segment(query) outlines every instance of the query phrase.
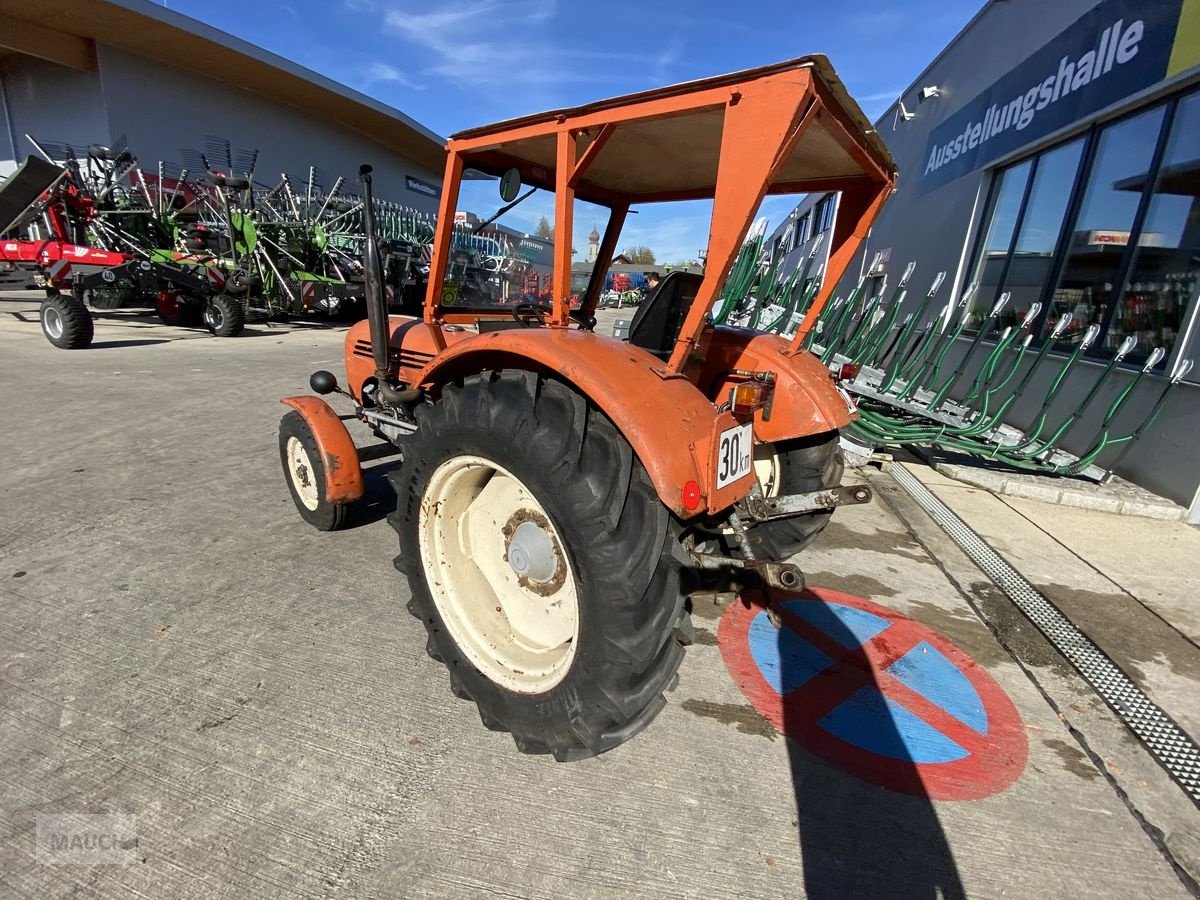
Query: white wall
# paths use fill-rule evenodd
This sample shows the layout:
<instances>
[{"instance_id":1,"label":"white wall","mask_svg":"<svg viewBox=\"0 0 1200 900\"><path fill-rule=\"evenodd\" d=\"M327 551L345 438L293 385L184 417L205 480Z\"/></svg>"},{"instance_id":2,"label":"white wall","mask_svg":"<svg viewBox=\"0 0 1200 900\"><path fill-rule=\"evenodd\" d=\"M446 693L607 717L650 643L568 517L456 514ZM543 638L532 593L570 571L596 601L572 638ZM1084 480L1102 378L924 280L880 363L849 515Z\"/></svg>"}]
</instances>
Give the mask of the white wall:
<instances>
[{"instance_id":1,"label":"white wall","mask_svg":"<svg viewBox=\"0 0 1200 900\"><path fill-rule=\"evenodd\" d=\"M3 77L5 131L0 136L0 174L7 174L29 155L35 155L32 145L23 137L27 132L36 139L70 144L82 148L91 143L107 144L111 140L99 75L94 72L82 72L31 57L13 56L6 60ZM15 140L15 155L10 138Z\"/></svg>"},{"instance_id":2,"label":"white wall","mask_svg":"<svg viewBox=\"0 0 1200 900\"><path fill-rule=\"evenodd\" d=\"M375 190L379 197L434 213L438 200L405 188L406 174L440 186L441 174L422 169L371 139L331 122L312 118L303 111L214 80L203 78L105 46L98 47L104 95L113 134L127 134L129 147L148 168L162 158L180 164L179 148L203 149L206 134L229 138L235 150L259 148L258 180L274 185L284 170L296 181L306 178L310 164L329 172L330 185L337 174L347 177L347 190L357 191L356 173L361 162L375 166Z\"/></svg>"}]
</instances>

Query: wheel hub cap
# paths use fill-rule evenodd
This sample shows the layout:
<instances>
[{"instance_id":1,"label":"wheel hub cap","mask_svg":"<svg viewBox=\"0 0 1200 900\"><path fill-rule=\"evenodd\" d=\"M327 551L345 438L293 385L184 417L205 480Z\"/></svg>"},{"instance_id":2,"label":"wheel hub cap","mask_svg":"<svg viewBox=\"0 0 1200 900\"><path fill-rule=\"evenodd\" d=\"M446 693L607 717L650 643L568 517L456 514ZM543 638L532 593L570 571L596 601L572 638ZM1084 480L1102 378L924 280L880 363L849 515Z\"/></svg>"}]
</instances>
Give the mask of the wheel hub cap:
<instances>
[{"instance_id":1,"label":"wheel hub cap","mask_svg":"<svg viewBox=\"0 0 1200 900\"><path fill-rule=\"evenodd\" d=\"M478 456L461 456L444 461L433 473L421 501L418 531L426 583L448 632L469 660L492 681L517 692L544 693L560 681L572 663L579 626L579 596L572 569L556 526L536 496L506 468Z\"/></svg>"},{"instance_id":2,"label":"wheel hub cap","mask_svg":"<svg viewBox=\"0 0 1200 900\"><path fill-rule=\"evenodd\" d=\"M518 577L543 585L552 584L562 562L561 554L551 536L544 527L532 518L538 514L523 510L516 517L529 516L514 527L510 524L506 531L509 535L507 557L509 564Z\"/></svg>"},{"instance_id":3,"label":"wheel hub cap","mask_svg":"<svg viewBox=\"0 0 1200 900\"><path fill-rule=\"evenodd\" d=\"M57 339L62 336L63 327L61 318L58 313L54 308L48 307L43 314L44 322L47 333L52 337Z\"/></svg>"}]
</instances>

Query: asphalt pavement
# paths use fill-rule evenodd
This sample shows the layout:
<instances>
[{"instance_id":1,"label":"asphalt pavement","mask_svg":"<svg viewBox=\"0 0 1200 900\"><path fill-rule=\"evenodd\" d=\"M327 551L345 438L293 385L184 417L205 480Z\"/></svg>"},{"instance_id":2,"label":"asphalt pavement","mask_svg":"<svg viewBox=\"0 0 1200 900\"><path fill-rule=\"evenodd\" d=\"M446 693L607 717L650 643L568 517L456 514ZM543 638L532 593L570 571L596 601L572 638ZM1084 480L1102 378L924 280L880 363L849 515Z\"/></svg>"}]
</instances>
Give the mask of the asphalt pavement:
<instances>
[{"instance_id":1,"label":"asphalt pavement","mask_svg":"<svg viewBox=\"0 0 1200 900\"><path fill-rule=\"evenodd\" d=\"M0 895L19 897L614 897L1188 897L1200 872L1197 807L1072 667L883 470L859 470L878 493L872 504L841 509L815 546L797 559L816 591L790 608L782 632L736 600L705 598L695 603L696 636L663 713L634 741L596 759L566 764L518 754L509 736L484 729L472 705L452 697L443 667L425 655L424 628L404 610L409 587L391 564L397 549L382 461L368 471L369 497L346 532L319 534L297 516L281 474L276 438L282 396L304 392L313 369L340 371L344 328L250 326L242 337L222 340L126 313L100 318L92 349L60 352L39 333L36 294L0 299ZM1137 521L988 495L912 465L919 477L1036 584L1192 735L1197 731L1196 532L1178 523ZM129 816L119 864L66 863L71 846L48 844L55 821L99 829L114 816Z\"/></svg>"}]
</instances>

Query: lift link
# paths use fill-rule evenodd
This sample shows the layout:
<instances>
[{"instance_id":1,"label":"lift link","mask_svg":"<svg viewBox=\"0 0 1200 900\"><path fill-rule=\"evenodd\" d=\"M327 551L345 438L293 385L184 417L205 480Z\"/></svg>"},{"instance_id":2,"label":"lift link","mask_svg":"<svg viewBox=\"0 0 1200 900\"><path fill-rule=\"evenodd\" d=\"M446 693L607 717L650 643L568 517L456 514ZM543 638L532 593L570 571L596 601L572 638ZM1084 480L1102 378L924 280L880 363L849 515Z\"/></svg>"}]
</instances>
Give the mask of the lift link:
<instances>
[{"instance_id":1,"label":"lift link","mask_svg":"<svg viewBox=\"0 0 1200 900\"><path fill-rule=\"evenodd\" d=\"M804 590L806 582L803 572L795 564L756 559L747 530L736 510L730 511L727 521L741 557L732 557L703 553L691 548L689 554L695 567L704 570L724 570L735 569L754 573L765 587L781 589L790 592L799 592ZM775 596L769 593L768 612L770 620L777 628L781 627L782 619L775 605ZM761 500L761 491L756 483L752 492Z\"/></svg>"}]
</instances>

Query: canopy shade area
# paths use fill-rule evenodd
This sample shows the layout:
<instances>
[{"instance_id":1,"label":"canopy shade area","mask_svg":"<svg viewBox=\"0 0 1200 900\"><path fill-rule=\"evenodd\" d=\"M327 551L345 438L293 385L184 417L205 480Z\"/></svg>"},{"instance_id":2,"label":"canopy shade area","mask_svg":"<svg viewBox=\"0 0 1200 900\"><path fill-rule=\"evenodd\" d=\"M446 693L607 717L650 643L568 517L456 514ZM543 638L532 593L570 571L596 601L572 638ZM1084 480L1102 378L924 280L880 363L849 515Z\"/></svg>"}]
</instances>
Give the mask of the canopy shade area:
<instances>
[{"instance_id":1,"label":"canopy shade area","mask_svg":"<svg viewBox=\"0 0 1200 900\"><path fill-rule=\"evenodd\" d=\"M515 168L524 184L555 192L553 311L550 323L564 328L570 323L572 219L576 198L609 207L611 212L581 309L584 319L594 310L603 279L631 205L646 203L711 199L713 203L704 276L682 326L668 369L678 372L705 327L706 319L765 194L841 191L840 211L831 237L825 284L811 305L807 323L814 320L853 257L895 183L895 166L889 151L845 89L825 56L810 56L768 66L515 119L457 133L450 138L440 217L452 219L464 171L475 169L497 175ZM443 228L436 239L425 309L429 325L462 316L462 308L442 310L441 300L452 236ZM806 330L803 323L792 346L798 349Z\"/></svg>"},{"instance_id":2,"label":"canopy shade area","mask_svg":"<svg viewBox=\"0 0 1200 900\"><path fill-rule=\"evenodd\" d=\"M810 56L783 63L515 119L454 134L449 145L468 154L471 166L496 173L512 167L520 170L524 182L553 191L557 156L556 134L565 126L577 133L580 159L593 155L573 186L577 197L604 204L712 198L715 193L727 109L740 103L739 90L770 80L768 101L779 126L789 124L799 100L817 98L819 108L766 187L766 194L797 193L841 188L847 180L892 178L895 168L889 150L847 92L825 56Z\"/></svg>"}]
</instances>

